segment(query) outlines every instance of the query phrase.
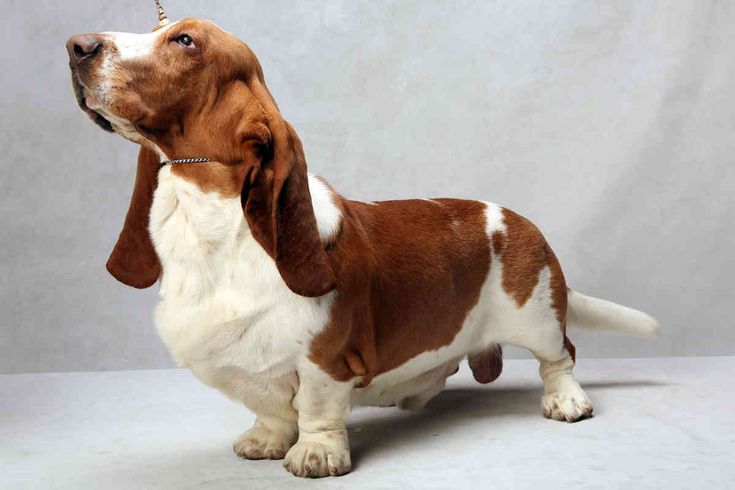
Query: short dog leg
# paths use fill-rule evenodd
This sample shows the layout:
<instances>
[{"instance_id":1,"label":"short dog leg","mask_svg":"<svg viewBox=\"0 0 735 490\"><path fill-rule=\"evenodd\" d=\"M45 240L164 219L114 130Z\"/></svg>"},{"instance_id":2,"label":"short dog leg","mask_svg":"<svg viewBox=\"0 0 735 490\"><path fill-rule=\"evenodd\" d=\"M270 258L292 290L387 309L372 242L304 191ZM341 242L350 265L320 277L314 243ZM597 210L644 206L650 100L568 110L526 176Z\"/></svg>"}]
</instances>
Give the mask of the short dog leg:
<instances>
[{"instance_id":1,"label":"short dog leg","mask_svg":"<svg viewBox=\"0 0 735 490\"><path fill-rule=\"evenodd\" d=\"M297 443L286 454L284 467L296 476L313 477L337 476L347 473L351 470L351 460L345 422L350 410L349 402L353 384L346 382L337 382L313 365L309 365L299 370L299 388L293 403L298 412L298 422L299 434Z\"/></svg>"},{"instance_id":2,"label":"short dog leg","mask_svg":"<svg viewBox=\"0 0 735 490\"><path fill-rule=\"evenodd\" d=\"M246 405L258 416L252 428L240 436L233 444L233 450L239 456L246 459L283 459L289 449L296 441L298 432L297 419L298 415L291 403L296 387L286 378L256 386L249 386L242 395Z\"/></svg>"},{"instance_id":3,"label":"short dog leg","mask_svg":"<svg viewBox=\"0 0 735 490\"><path fill-rule=\"evenodd\" d=\"M591 416L593 410L591 401L572 374L574 362L565 348L564 353L560 360L550 361L540 359L539 371L544 383L544 395L541 402L544 417L562 421L573 422Z\"/></svg>"},{"instance_id":4,"label":"short dog leg","mask_svg":"<svg viewBox=\"0 0 735 490\"><path fill-rule=\"evenodd\" d=\"M255 460L262 459L283 459L289 449L295 442L297 435L297 427L294 422L272 417L259 415L253 427L244 433L233 443L233 451L242 458Z\"/></svg>"},{"instance_id":5,"label":"short dog leg","mask_svg":"<svg viewBox=\"0 0 735 490\"><path fill-rule=\"evenodd\" d=\"M529 349L540 362L539 372L544 384L544 394L541 400L541 408L545 417L562 421L573 422L591 416L593 410L591 401L572 374L575 363L573 358L574 348L570 341L566 338L562 328L555 316L549 315L546 319L541 318L534 322L529 322L528 327L515 328L516 336L507 342Z\"/></svg>"}]
</instances>

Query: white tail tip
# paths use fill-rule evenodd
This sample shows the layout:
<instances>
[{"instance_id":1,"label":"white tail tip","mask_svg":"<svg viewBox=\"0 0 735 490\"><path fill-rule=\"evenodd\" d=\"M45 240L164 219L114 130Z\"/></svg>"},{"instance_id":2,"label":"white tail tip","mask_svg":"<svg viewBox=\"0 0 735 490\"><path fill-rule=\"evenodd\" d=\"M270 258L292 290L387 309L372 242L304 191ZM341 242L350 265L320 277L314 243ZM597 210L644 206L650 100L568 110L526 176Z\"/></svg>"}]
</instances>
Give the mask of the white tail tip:
<instances>
[{"instance_id":1,"label":"white tail tip","mask_svg":"<svg viewBox=\"0 0 735 490\"><path fill-rule=\"evenodd\" d=\"M575 291L569 290L568 294L567 323L569 327L574 328L593 330L605 330L625 332L645 337L657 337L660 333L660 326L655 319L643 312L608 301L584 295Z\"/></svg>"}]
</instances>

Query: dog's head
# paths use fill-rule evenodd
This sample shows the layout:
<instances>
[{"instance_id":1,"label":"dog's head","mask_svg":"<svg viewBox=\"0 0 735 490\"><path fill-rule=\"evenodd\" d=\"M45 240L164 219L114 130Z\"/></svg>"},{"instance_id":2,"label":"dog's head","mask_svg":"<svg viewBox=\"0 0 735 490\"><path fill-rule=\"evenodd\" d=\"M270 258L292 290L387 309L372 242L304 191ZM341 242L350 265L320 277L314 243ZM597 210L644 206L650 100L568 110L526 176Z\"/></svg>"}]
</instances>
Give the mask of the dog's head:
<instances>
[{"instance_id":1,"label":"dog's head","mask_svg":"<svg viewBox=\"0 0 735 490\"><path fill-rule=\"evenodd\" d=\"M223 166L239 177L236 189L241 196L244 213L254 237L274 259L285 282L294 292L307 296L319 296L334 288L334 275L319 237L309 194L305 160L300 141L294 130L282 117L265 84L261 66L252 51L240 40L208 21L187 18L145 34L117 33L84 34L71 37L67 43L74 91L79 105L98 125L141 145L135 189L123 230L108 263L108 270L122 282L137 287L149 287L160 276L160 265L146 228L161 159L204 157L213 160L212 171L221 171Z\"/></svg>"}]
</instances>

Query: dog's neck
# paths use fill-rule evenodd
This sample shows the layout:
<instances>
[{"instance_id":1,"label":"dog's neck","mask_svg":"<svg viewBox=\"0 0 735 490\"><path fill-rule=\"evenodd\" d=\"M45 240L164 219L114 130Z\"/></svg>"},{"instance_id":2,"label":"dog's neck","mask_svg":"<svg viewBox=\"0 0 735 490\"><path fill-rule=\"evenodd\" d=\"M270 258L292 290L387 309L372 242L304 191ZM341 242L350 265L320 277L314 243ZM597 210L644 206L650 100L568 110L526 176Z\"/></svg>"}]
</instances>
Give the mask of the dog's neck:
<instances>
[{"instance_id":1,"label":"dog's neck","mask_svg":"<svg viewBox=\"0 0 735 490\"><path fill-rule=\"evenodd\" d=\"M172 175L182 178L196 185L204 192L217 192L223 197L235 197L241 194L248 167L243 162L237 163L224 163L212 160L184 163L183 161L193 159L177 159L170 162L181 160L181 163L161 163L161 168L170 167Z\"/></svg>"}]
</instances>

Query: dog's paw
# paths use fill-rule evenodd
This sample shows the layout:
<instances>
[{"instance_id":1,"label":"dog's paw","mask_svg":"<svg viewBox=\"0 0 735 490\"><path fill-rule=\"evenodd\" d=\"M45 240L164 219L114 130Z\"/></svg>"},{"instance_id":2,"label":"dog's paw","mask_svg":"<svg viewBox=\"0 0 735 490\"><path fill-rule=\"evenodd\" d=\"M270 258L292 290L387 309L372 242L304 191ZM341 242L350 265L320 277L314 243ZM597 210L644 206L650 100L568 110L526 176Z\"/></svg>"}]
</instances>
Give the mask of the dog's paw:
<instances>
[{"instance_id":1,"label":"dog's paw","mask_svg":"<svg viewBox=\"0 0 735 490\"><path fill-rule=\"evenodd\" d=\"M294 442L295 436L292 431L281 431L261 426L257 426L252 428L243 434L234 442L233 447L234 452L240 457L253 460L266 459L283 459L287 452Z\"/></svg>"},{"instance_id":2,"label":"dog's paw","mask_svg":"<svg viewBox=\"0 0 735 490\"><path fill-rule=\"evenodd\" d=\"M330 476L337 476L345 474L351 471L351 462L349 448L341 441L334 441L316 442L300 440L287 452L283 466L290 472L297 476L302 477L316 478Z\"/></svg>"},{"instance_id":3,"label":"dog's paw","mask_svg":"<svg viewBox=\"0 0 735 490\"><path fill-rule=\"evenodd\" d=\"M555 420L573 422L586 418L591 417L593 410L591 401L587 395L581 389L573 392L555 392L547 394L542 397L541 404L544 416Z\"/></svg>"}]
</instances>

